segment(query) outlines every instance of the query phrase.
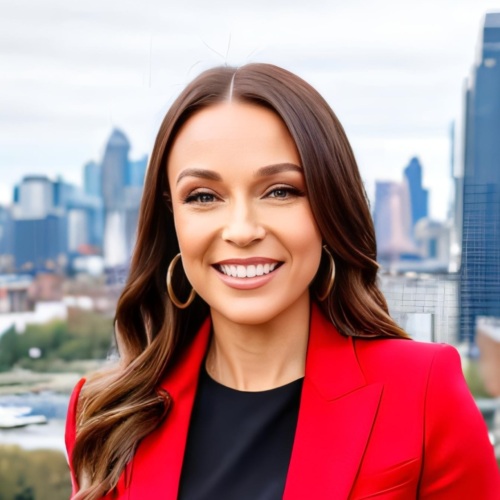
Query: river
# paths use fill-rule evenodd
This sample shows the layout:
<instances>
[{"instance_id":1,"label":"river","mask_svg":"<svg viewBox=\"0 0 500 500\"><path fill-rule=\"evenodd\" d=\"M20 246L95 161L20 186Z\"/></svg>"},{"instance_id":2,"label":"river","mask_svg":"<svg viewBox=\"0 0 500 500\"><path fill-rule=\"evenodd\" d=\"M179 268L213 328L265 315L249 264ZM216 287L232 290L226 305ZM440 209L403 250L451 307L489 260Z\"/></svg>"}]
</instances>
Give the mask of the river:
<instances>
[{"instance_id":1,"label":"river","mask_svg":"<svg viewBox=\"0 0 500 500\"><path fill-rule=\"evenodd\" d=\"M47 391L40 393L33 393L19 394L7 396L0 396L0 406L14 407L28 407L32 408L31 414L44 415L48 420L48 424L38 425L30 425L25 427L10 429L0 429L0 445L18 445L25 449L55 449L65 452L64 437L64 426L69 395Z\"/></svg>"}]
</instances>

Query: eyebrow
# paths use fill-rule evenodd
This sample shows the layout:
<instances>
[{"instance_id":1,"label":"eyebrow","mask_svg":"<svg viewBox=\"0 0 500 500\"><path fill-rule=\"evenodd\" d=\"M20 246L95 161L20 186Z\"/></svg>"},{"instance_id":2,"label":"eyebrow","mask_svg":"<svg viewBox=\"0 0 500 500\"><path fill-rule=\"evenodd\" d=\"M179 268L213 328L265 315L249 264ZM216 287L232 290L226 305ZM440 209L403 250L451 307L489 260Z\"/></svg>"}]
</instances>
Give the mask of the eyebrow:
<instances>
[{"instance_id":1,"label":"eyebrow","mask_svg":"<svg viewBox=\"0 0 500 500\"><path fill-rule=\"evenodd\" d=\"M300 166L290 163L281 163L279 164L271 165L263 167L257 170L256 175L259 177L269 176L288 171L295 171L301 173L304 171Z\"/></svg>"},{"instance_id":2,"label":"eyebrow","mask_svg":"<svg viewBox=\"0 0 500 500\"><path fill-rule=\"evenodd\" d=\"M255 174L258 177L271 176L282 172L291 171L302 173L303 169L299 166L291 163L281 163L277 164L265 166L258 169ZM208 169L194 168L189 168L182 171L177 178L176 185L185 177L193 177L217 181L221 181L222 177L216 172Z\"/></svg>"},{"instance_id":3,"label":"eyebrow","mask_svg":"<svg viewBox=\"0 0 500 500\"><path fill-rule=\"evenodd\" d=\"M222 180L221 176L216 172L207 169L193 168L189 168L182 171L179 175L177 179L176 184L178 184L183 178L188 177L193 177L211 180L218 181Z\"/></svg>"}]
</instances>

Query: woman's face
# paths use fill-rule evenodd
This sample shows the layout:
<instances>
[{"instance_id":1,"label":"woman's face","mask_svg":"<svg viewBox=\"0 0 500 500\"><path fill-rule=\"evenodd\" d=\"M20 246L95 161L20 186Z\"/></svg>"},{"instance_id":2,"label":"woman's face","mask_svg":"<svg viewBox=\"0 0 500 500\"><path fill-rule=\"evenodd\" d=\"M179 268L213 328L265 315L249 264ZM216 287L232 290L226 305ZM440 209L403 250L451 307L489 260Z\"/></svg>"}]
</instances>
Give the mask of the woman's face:
<instances>
[{"instance_id":1,"label":"woman's face","mask_svg":"<svg viewBox=\"0 0 500 500\"><path fill-rule=\"evenodd\" d=\"M305 180L296 147L285 125L277 115L268 109L252 104L233 102L214 105L198 112L185 123L175 140L168 159L168 177L171 193L175 225L185 272L192 286L216 313L237 324L260 324L268 322L302 301L309 301L308 288L317 271L321 256L321 237L305 193Z\"/></svg>"}]
</instances>

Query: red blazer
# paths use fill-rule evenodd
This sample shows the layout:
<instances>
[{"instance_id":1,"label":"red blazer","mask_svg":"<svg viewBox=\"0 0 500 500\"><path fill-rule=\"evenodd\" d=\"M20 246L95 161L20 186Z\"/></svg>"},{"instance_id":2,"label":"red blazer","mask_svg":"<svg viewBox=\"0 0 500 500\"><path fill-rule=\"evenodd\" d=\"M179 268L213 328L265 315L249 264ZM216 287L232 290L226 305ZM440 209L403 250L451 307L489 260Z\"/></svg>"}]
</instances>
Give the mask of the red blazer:
<instances>
[{"instance_id":1,"label":"red blazer","mask_svg":"<svg viewBox=\"0 0 500 500\"><path fill-rule=\"evenodd\" d=\"M305 373L297 427L284 495L284 500L361 499L408 500L413 498L448 500L500 500L500 476L485 424L468 390L462 375L459 355L454 348L443 344L428 344L399 339L365 339L343 337L322 315L317 306L313 306ZM208 319L182 358L161 385L172 395L174 403L164 424L141 442L133 459L127 466L118 483L118 498L134 500L176 499L178 490L191 411L196 392L199 369L207 349L211 325ZM75 389L70 402L66 434L68 453L71 458L75 435L75 408L83 379Z\"/></svg>"}]
</instances>

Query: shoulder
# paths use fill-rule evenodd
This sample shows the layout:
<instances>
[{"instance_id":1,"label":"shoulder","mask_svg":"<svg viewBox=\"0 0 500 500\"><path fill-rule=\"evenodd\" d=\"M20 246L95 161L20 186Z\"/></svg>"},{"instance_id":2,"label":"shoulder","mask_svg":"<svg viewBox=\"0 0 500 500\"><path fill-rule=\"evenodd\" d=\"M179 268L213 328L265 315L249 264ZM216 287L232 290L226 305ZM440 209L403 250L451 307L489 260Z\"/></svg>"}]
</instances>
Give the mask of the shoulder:
<instances>
[{"instance_id":1,"label":"shoulder","mask_svg":"<svg viewBox=\"0 0 500 500\"><path fill-rule=\"evenodd\" d=\"M65 441L68 454L69 458L72 456L72 452L76 438L76 424L78 403L81 391L87 379L81 378L75 386L72 392L69 400L66 419L65 434Z\"/></svg>"},{"instance_id":2,"label":"shoulder","mask_svg":"<svg viewBox=\"0 0 500 500\"><path fill-rule=\"evenodd\" d=\"M427 356L431 356L440 351L444 348L445 350L449 348L456 350L451 344L439 343L424 342L401 338L380 338L358 337L353 337L356 349L359 350L366 349L375 352L379 350L395 352L399 353L403 355L406 354Z\"/></svg>"},{"instance_id":3,"label":"shoulder","mask_svg":"<svg viewBox=\"0 0 500 500\"><path fill-rule=\"evenodd\" d=\"M353 343L360 366L362 370L368 378L380 376L398 377L404 380L415 380L419 375L424 378L437 369L461 375L461 361L457 350L452 346L447 344L419 342L405 339L371 339L355 338Z\"/></svg>"}]
</instances>

